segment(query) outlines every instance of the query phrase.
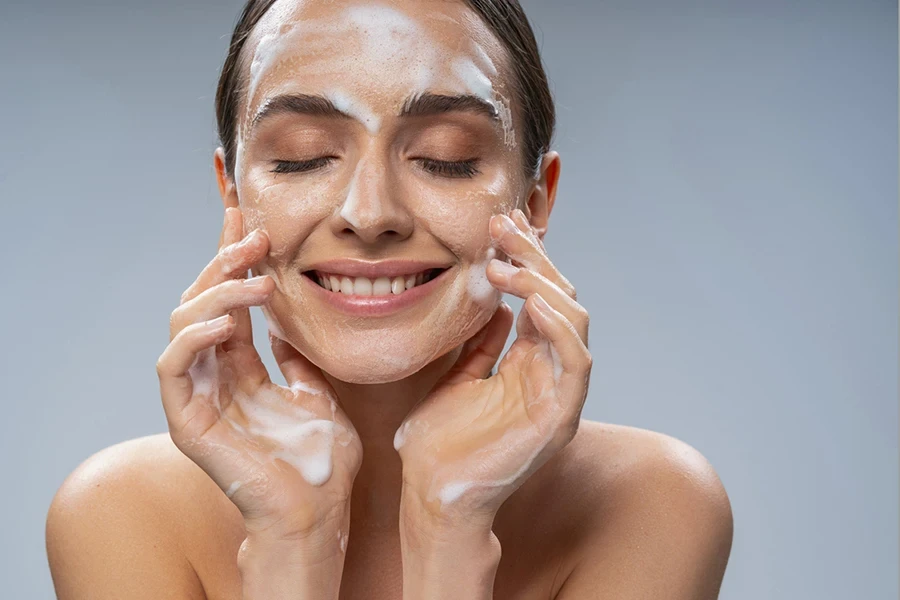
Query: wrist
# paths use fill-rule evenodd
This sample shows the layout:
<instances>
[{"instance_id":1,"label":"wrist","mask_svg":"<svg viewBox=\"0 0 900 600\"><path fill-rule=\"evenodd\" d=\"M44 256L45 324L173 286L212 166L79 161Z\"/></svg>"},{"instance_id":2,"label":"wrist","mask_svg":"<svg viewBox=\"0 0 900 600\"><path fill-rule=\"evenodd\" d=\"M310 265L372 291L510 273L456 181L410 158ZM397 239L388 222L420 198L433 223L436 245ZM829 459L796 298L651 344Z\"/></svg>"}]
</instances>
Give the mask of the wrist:
<instances>
[{"instance_id":1,"label":"wrist","mask_svg":"<svg viewBox=\"0 0 900 600\"><path fill-rule=\"evenodd\" d=\"M443 539L451 540L466 537L476 537L490 531L497 511L482 504L475 504L464 499L449 503L445 503L431 494L426 497L421 492L420 488L404 480L401 491L400 522L401 526L408 525L411 535L416 534L424 537L423 541L439 542Z\"/></svg>"},{"instance_id":2,"label":"wrist","mask_svg":"<svg viewBox=\"0 0 900 600\"><path fill-rule=\"evenodd\" d=\"M417 495L404 488L401 498L400 529L404 600L425 598L455 600L462 598L469 600L492 598L493 583L501 556L501 547L498 539L491 529L493 515L471 515L468 519L457 513L440 513L435 507L421 501Z\"/></svg>"},{"instance_id":3,"label":"wrist","mask_svg":"<svg viewBox=\"0 0 900 600\"><path fill-rule=\"evenodd\" d=\"M324 521L314 529L302 531L278 532L271 528L261 532L250 530L240 547L237 558L237 565L242 581L243 600L334 600L338 599L348 537L349 511L344 519Z\"/></svg>"}]
</instances>

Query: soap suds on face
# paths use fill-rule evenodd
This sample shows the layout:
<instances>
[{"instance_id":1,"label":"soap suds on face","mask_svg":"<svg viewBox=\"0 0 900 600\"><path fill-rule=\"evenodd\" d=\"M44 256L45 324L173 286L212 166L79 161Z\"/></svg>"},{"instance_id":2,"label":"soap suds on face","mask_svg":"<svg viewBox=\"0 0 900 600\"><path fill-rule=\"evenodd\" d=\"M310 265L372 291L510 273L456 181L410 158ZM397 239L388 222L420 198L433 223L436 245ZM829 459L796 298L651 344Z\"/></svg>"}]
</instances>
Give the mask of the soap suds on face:
<instances>
[{"instance_id":1,"label":"soap suds on face","mask_svg":"<svg viewBox=\"0 0 900 600\"><path fill-rule=\"evenodd\" d=\"M472 265L469 276L468 285L468 292L471 298L476 302L485 306L494 305L502 293L493 286L487 278L486 269L491 260L496 257L497 251L492 245L486 250L485 259Z\"/></svg>"},{"instance_id":2,"label":"soap suds on face","mask_svg":"<svg viewBox=\"0 0 900 600\"><path fill-rule=\"evenodd\" d=\"M345 201L340 212L340 216L354 227L358 229L362 228L364 224L360 219L359 197L362 192L359 190L360 186L360 179L365 176L364 170L365 162L363 159L357 166L347 192ZM364 215L367 222L377 220L379 216L378 206L375 202L371 214Z\"/></svg>"},{"instance_id":3,"label":"soap suds on face","mask_svg":"<svg viewBox=\"0 0 900 600\"><path fill-rule=\"evenodd\" d=\"M371 108L356 98L352 97L347 91L336 89L325 93L325 96L330 99L337 109L355 118L364 124L368 132L372 135L377 134L380 128L381 122L381 118L374 113Z\"/></svg>"},{"instance_id":4,"label":"soap suds on face","mask_svg":"<svg viewBox=\"0 0 900 600\"><path fill-rule=\"evenodd\" d=\"M405 378L465 341L489 320L503 295L489 283L484 270L496 251L489 247L488 223L489 215L507 211L520 200L519 158L495 143L489 177L451 183L410 167L391 171L390 186L384 178L390 164L384 153L391 130L386 126L407 99L427 91L440 94L476 94L494 105L500 121L493 135L508 146L513 133L502 93L509 93L498 71L504 48L467 8L445 16L441 10L401 10L383 5L315 7L298 2L278 2L283 12L272 19L267 12L255 29L247 50L251 59L244 117L238 124L237 182L247 220L266 230L272 242L269 258L259 272L280 275L275 294L263 311L273 336L289 341L313 363L342 381L365 384L382 383ZM367 259L429 257L453 265L442 289L428 300L393 317L359 318L339 314L312 297L302 270L315 261L348 255L352 248L334 235L339 226L396 228L401 221L413 235ZM277 95L293 93L324 94L340 109L364 124L348 141L333 169L302 175L273 175L264 157L270 134L258 138L246 129L261 105Z\"/></svg>"}]
</instances>

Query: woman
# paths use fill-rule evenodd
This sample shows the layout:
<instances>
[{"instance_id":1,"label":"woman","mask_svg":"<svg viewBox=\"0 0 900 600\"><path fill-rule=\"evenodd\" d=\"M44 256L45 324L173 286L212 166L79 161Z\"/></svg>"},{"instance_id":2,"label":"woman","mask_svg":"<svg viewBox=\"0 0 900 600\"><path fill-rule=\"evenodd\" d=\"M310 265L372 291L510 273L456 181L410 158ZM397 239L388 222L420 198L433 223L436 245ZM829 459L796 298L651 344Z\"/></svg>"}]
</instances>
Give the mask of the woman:
<instances>
[{"instance_id":1,"label":"woman","mask_svg":"<svg viewBox=\"0 0 900 600\"><path fill-rule=\"evenodd\" d=\"M560 598L716 598L731 546L730 504L714 471L697 451L666 435L580 420L591 368L587 313L577 302L574 288L547 257L542 241L556 194L561 159L549 149L555 114L533 34L518 4L509 0L391 1L250 0L237 24L216 96L220 140L213 160L226 213L218 253L183 295L171 318L170 343L156 364L169 433L114 446L88 459L61 487L48 515L47 538L51 568L59 598L311 598ZM289 386L273 384L252 343L249 306L261 306L269 323L272 351ZM500 357L514 318L502 292L526 299L510 350Z\"/></svg>"}]
</instances>

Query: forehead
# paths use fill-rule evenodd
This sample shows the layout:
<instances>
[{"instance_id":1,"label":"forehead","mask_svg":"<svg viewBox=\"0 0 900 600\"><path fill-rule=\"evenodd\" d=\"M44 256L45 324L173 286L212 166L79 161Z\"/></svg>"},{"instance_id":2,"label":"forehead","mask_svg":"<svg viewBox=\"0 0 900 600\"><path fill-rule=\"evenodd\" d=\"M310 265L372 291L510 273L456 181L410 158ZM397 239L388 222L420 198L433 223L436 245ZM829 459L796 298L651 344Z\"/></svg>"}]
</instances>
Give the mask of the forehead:
<instances>
[{"instance_id":1,"label":"forehead","mask_svg":"<svg viewBox=\"0 0 900 600\"><path fill-rule=\"evenodd\" d=\"M383 0L378 2L343 0L278 0L254 28L244 50L244 76L247 80L243 125L269 97L289 91L330 94L338 97L348 92L385 112L396 112L411 93L426 91L474 94L492 102L511 96L504 49L493 33L472 10L461 1L443 0Z\"/></svg>"}]
</instances>

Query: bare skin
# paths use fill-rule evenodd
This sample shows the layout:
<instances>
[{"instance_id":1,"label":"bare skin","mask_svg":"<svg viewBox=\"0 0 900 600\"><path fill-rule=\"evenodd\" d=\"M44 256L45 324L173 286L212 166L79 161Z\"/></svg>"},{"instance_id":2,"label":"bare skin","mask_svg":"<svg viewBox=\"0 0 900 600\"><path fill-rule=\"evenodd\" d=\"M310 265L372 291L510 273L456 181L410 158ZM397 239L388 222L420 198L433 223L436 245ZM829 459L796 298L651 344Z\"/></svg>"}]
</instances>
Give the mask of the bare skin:
<instances>
[{"instance_id":1,"label":"bare skin","mask_svg":"<svg viewBox=\"0 0 900 600\"><path fill-rule=\"evenodd\" d=\"M218 253L184 294L170 322L170 343L157 365L170 433L115 446L87 461L62 487L48 514L48 553L59 598L338 598L563 598L715 598L731 544L731 516L727 498L713 470L697 451L664 435L580 421L591 368L587 313L575 300L575 289L550 261L542 242L555 199L560 160L547 151L533 180L523 175L516 139L517 108L504 103L511 89L501 47L461 3L284 2L263 21L251 40L248 98L241 112L236 170L227 173L221 148L213 160L226 214ZM440 291L388 318L360 318L331 308L309 273L322 271L315 264L331 258L353 258L374 267L385 259L420 259L448 266ZM411 117L400 110L427 79L446 95L472 92L495 104L495 120L484 111L457 108ZM271 347L289 387L273 385L252 344L248 307L263 305L273 334ZM348 114L298 109L297 94L324 94ZM514 319L500 292L525 299L510 352L499 356ZM432 170L430 165L474 155L478 168L467 176Z\"/></svg>"},{"instance_id":2,"label":"bare skin","mask_svg":"<svg viewBox=\"0 0 900 600\"><path fill-rule=\"evenodd\" d=\"M504 549L493 592L496 599L563 599L612 598L630 600L647 598L716 599L731 549L732 517L728 498L714 470L699 452L679 440L648 430L584 420L572 442L526 481L500 508L493 527ZM246 534L241 514L209 477L176 448L166 433L120 443L93 455L68 478L55 499L48 520L48 554L59 599L165 598L190 600L241 600L241 586L235 557ZM357 480L352 501L353 520L341 586L341 598L399 599L401 580L396 498L385 497L362 480Z\"/></svg>"}]
</instances>

